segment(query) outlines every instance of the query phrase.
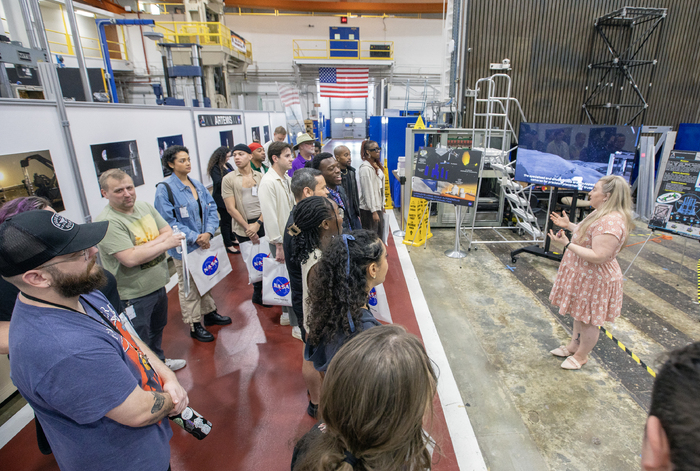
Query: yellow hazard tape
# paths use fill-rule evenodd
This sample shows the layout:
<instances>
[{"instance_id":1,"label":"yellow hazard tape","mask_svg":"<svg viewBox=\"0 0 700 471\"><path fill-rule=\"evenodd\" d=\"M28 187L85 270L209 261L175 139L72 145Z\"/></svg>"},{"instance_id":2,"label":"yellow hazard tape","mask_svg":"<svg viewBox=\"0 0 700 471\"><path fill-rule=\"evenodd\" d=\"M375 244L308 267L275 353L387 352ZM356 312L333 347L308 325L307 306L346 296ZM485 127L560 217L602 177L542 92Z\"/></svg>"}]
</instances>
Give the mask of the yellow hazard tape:
<instances>
[{"instance_id":1,"label":"yellow hazard tape","mask_svg":"<svg viewBox=\"0 0 700 471\"><path fill-rule=\"evenodd\" d=\"M612 340L625 352L636 362L646 369L649 374L653 377L656 378L656 373L647 365L635 354L628 349L617 339L608 331L603 327L599 325L599 329L602 331ZM698 266L700 267L700 260Z\"/></svg>"}]
</instances>

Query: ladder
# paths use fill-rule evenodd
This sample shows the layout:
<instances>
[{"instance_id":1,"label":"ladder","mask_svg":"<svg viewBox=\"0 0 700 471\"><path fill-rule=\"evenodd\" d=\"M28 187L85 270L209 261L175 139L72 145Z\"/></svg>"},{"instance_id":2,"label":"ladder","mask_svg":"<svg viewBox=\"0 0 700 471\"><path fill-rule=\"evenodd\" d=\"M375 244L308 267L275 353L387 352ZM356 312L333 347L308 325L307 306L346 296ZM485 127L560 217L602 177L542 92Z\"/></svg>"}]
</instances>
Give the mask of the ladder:
<instances>
[{"instance_id":1,"label":"ladder","mask_svg":"<svg viewBox=\"0 0 700 471\"><path fill-rule=\"evenodd\" d=\"M519 114L522 122L527 122L517 98L511 97L511 79L510 75L499 73L477 80L475 88L474 107L472 119L472 128L474 143L474 149L482 151L482 163L480 167L477 189L469 231L469 251L473 244L526 243L540 242L545 237L530 206L530 198L525 193L526 188L531 191L532 186L524 188L517 182L513 180L514 170L514 162L508 164L507 157L514 148L510 149L510 135L517 139L509 115L512 103ZM513 229L509 226L476 228L478 206L485 165L489 165L499 180L501 197L507 201L516 220L516 228L530 234L531 239L519 241L506 239L498 230ZM504 240L489 241L474 240L474 231L480 229L491 229ZM477 132L483 135L483 142L477 142ZM502 205L499 204L499 218L502 218ZM498 95L498 90L502 90L504 95Z\"/></svg>"},{"instance_id":2,"label":"ladder","mask_svg":"<svg viewBox=\"0 0 700 471\"><path fill-rule=\"evenodd\" d=\"M423 84L423 91L418 100L412 98L412 91L410 82L409 78L406 83L406 87L405 106L404 111L407 116L410 112L418 112L421 116L424 114L427 100L428 90L428 84L426 79Z\"/></svg>"}]
</instances>

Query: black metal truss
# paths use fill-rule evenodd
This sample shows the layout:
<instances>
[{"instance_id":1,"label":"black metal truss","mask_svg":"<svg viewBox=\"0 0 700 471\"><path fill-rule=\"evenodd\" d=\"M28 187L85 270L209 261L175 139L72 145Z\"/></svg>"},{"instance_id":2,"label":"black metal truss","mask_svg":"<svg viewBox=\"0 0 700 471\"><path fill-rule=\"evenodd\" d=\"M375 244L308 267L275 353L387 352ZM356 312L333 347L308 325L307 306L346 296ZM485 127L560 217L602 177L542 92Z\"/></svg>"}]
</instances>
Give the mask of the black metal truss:
<instances>
[{"instance_id":1,"label":"black metal truss","mask_svg":"<svg viewBox=\"0 0 700 471\"><path fill-rule=\"evenodd\" d=\"M647 8L625 7L596 19L594 26L597 34L593 37L591 47L591 58L587 72L587 81L582 108L582 119L587 118L591 124L609 124L642 125L648 106L648 98L658 60L661 43L662 26L668 11L662 8ZM656 51L653 58L637 58L657 30ZM641 82L648 80L646 96L631 73L634 69L637 76L642 76ZM598 36L605 47L598 47L599 51L595 50L595 40ZM625 84L629 85L633 93L625 92Z\"/></svg>"}]
</instances>

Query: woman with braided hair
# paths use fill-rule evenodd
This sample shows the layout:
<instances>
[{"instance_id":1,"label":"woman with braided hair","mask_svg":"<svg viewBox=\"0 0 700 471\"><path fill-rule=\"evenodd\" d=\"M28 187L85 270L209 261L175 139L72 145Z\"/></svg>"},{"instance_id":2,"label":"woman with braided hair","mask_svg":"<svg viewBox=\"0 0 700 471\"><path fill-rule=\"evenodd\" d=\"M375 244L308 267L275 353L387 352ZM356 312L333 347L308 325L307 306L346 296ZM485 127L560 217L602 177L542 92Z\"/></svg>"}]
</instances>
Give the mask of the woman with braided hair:
<instances>
[{"instance_id":1,"label":"woman with braided hair","mask_svg":"<svg viewBox=\"0 0 700 471\"><path fill-rule=\"evenodd\" d=\"M325 372L334 355L347 340L356 334L371 327L381 325L371 313L368 306L369 294L372 288L384 282L388 268L386 247L375 232L362 229L332 239L324 250L323 255L309 281L307 342L305 352L305 360L312 361L317 371Z\"/></svg>"},{"instance_id":2,"label":"woman with braided hair","mask_svg":"<svg viewBox=\"0 0 700 471\"><path fill-rule=\"evenodd\" d=\"M321 256L321 252L332 238L342 233L342 211L334 202L327 198L319 196L310 196L298 202L293 211L294 224L289 227L288 232L292 237L291 244L290 261L301 266L302 283L303 317L302 326L305 328L301 338L306 342L305 332L308 332L308 306L307 301L309 293L308 280ZM320 393L321 380L310 361L304 361L302 371L309 385L309 404L306 412L312 417L316 417Z\"/></svg>"},{"instance_id":3,"label":"woman with braided hair","mask_svg":"<svg viewBox=\"0 0 700 471\"><path fill-rule=\"evenodd\" d=\"M297 471L362 471L371 470L394 471L421 471L431 469L430 449L434 443L422 426L431 422L433 398L436 392L437 378L430 361L420 340L400 326L388 325L370 329L357 335L340 349L330 364L325 378L320 403L321 421L296 444L292 460L292 470Z\"/></svg>"}]
</instances>

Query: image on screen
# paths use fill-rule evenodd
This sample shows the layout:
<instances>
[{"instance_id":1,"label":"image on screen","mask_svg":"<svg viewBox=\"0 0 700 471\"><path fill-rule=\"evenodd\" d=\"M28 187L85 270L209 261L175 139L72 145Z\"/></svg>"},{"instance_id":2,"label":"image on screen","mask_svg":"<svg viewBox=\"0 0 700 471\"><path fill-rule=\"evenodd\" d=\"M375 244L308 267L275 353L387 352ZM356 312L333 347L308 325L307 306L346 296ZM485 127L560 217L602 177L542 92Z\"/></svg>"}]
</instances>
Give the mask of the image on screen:
<instances>
[{"instance_id":1,"label":"image on screen","mask_svg":"<svg viewBox=\"0 0 700 471\"><path fill-rule=\"evenodd\" d=\"M632 171L634 161L626 158L635 154L639 128L628 126L600 125L582 125L539 123L521 123L519 131L519 143L515 168L515 180L535 184L589 191L601 177L611 173L620 174L628 178ZM619 161L624 160L624 164Z\"/></svg>"},{"instance_id":2,"label":"image on screen","mask_svg":"<svg viewBox=\"0 0 700 471\"><path fill-rule=\"evenodd\" d=\"M700 151L700 124L692 123L681 123L679 126L674 148L677 150L690 151Z\"/></svg>"}]
</instances>

